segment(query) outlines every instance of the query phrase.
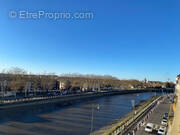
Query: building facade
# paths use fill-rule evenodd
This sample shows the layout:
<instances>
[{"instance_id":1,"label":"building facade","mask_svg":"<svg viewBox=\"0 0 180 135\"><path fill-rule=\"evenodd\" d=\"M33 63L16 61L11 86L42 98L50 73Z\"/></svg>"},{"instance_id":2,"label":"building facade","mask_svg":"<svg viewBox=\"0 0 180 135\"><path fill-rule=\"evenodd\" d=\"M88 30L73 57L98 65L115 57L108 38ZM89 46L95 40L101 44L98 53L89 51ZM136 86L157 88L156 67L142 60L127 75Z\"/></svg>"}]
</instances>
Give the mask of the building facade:
<instances>
[{"instance_id":1,"label":"building facade","mask_svg":"<svg viewBox=\"0 0 180 135\"><path fill-rule=\"evenodd\" d=\"M170 130L170 135L180 135L180 75L178 75L176 79L175 93L176 97L175 109L173 122L171 132Z\"/></svg>"}]
</instances>

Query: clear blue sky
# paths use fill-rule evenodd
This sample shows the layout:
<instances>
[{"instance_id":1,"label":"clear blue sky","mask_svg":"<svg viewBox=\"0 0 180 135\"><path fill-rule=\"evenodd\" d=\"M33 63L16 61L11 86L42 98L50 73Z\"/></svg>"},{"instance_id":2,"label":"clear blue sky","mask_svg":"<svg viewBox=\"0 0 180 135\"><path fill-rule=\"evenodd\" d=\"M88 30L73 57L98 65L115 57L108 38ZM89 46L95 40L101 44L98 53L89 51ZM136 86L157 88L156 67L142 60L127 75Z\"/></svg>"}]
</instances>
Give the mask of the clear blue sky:
<instances>
[{"instance_id":1,"label":"clear blue sky","mask_svg":"<svg viewBox=\"0 0 180 135\"><path fill-rule=\"evenodd\" d=\"M143 80L145 77L150 80L160 80L165 81L170 77L172 81L180 71L180 0L93 0L21 0L0 0L0 70L6 68L15 67L19 67L32 72L37 73L47 72L66 73L99 74L109 74L117 77L121 79L136 79ZM40 10L48 12L77 12L93 12L95 18L91 19L67 20L34 19L15 19L9 18L9 11L13 11L25 10L34 12Z\"/></svg>"}]
</instances>

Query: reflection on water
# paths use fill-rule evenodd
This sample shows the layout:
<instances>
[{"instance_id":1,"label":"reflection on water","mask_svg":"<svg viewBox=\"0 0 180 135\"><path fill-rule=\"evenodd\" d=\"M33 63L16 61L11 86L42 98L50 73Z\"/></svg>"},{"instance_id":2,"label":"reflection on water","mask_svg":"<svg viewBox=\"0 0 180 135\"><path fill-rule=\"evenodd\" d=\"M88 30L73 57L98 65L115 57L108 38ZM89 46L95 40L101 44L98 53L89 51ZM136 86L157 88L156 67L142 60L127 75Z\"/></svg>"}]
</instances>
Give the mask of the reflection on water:
<instances>
[{"instance_id":1,"label":"reflection on water","mask_svg":"<svg viewBox=\"0 0 180 135\"><path fill-rule=\"evenodd\" d=\"M90 133L92 113L92 104L99 105L99 109L94 107L94 115L93 130L96 130L106 125L111 122L115 119L121 117L130 111L132 107L131 100L134 99L136 104L140 102L141 100L145 100L155 95L152 93L139 93L141 94L122 95L112 96L100 98L95 100L87 101L75 105L63 107L53 106L48 105L43 109L39 111L31 110L31 113L22 112L16 115L9 113L7 118L1 118L0 122L0 134L5 135L86 135ZM47 110L50 106L51 110Z\"/></svg>"}]
</instances>

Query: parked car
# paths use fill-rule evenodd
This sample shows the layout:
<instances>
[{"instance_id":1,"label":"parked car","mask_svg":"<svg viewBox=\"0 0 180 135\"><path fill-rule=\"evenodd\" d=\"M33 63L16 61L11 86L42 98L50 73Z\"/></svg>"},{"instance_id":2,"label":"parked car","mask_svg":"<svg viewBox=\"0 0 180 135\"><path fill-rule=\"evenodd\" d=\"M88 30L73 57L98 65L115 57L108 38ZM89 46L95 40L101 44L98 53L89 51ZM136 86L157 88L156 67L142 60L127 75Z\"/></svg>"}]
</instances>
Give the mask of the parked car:
<instances>
[{"instance_id":1,"label":"parked car","mask_svg":"<svg viewBox=\"0 0 180 135\"><path fill-rule=\"evenodd\" d=\"M162 120L168 120L168 118L163 116Z\"/></svg>"},{"instance_id":2,"label":"parked car","mask_svg":"<svg viewBox=\"0 0 180 135\"><path fill-rule=\"evenodd\" d=\"M145 129L146 132L151 133L153 130L153 124L151 123L147 123Z\"/></svg>"},{"instance_id":3,"label":"parked car","mask_svg":"<svg viewBox=\"0 0 180 135\"><path fill-rule=\"evenodd\" d=\"M164 118L168 118L168 112L164 113L164 117L163 115Z\"/></svg>"},{"instance_id":4,"label":"parked car","mask_svg":"<svg viewBox=\"0 0 180 135\"><path fill-rule=\"evenodd\" d=\"M166 133L166 127L162 126L158 129L157 135L165 135Z\"/></svg>"},{"instance_id":5,"label":"parked car","mask_svg":"<svg viewBox=\"0 0 180 135\"><path fill-rule=\"evenodd\" d=\"M29 93L28 95L29 97L33 97L35 95L33 93Z\"/></svg>"},{"instance_id":6,"label":"parked car","mask_svg":"<svg viewBox=\"0 0 180 135\"><path fill-rule=\"evenodd\" d=\"M3 96L6 97L11 97L15 96L15 93L13 92L5 92ZM2 95L1 94L1 96L2 96Z\"/></svg>"},{"instance_id":7,"label":"parked car","mask_svg":"<svg viewBox=\"0 0 180 135\"><path fill-rule=\"evenodd\" d=\"M53 96L57 96L58 94L55 92L52 93Z\"/></svg>"},{"instance_id":8,"label":"parked car","mask_svg":"<svg viewBox=\"0 0 180 135\"><path fill-rule=\"evenodd\" d=\"M166 126L168 125L168 121L165 119L164 118L161 122L161 125Z\"/></svg>"},{"instance_id":9,"label":"parked car","mask_svg":"<svg viewBox=\"0 0 180 135\"><path fill-rule=\"evenodd\" d=\"M49 92L48 94L47 92L47 96L51 96L53 95Z\"/></svg>"}]
</instances>

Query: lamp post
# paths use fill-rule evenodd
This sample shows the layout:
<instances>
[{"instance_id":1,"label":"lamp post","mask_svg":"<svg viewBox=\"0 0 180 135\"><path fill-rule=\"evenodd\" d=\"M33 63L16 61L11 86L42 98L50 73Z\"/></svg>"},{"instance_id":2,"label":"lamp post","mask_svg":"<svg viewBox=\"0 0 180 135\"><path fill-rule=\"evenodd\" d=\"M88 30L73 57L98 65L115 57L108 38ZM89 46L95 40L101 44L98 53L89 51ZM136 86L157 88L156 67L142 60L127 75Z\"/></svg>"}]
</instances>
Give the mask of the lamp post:
<instances>
[{"instance_id":1,"label":"lamp post","mask_svg":"<svg viewBox=\"0 0 180 135\"><path fill-rule=\"evenodd\" d=\"M91 129L90 133L94 132L93 131L94 118L94 109L97 108L98 111L100 108L99 103L96 107L94 104L92 104L92 108L91 119Z\"/></svg>"},{"instance_id":2,"label":"lamp post","mask_svg":"<svg viewBox=\"0 0 180 135\"><path fill-rule=\"evenodd\" d=\"M135 104L135 100L133 98L131 101L132 107L134 111L133 118L134 120L134 115L136 115Z\"/></svg>"},{"instance_id":3,"label":"lamp post","mask_svg":"<svg viewBox=\"0 0 180 135\"><path fill-rule=\"evenodd\" d=\"M164 95L164 92L162 88L162 95Z\"/></svg>"},{"instance_id":4,"label":"lamp post","mask_svg":"<svg viewBox=\"0 0 180 135\"><path fill-rule=\"evenodd\" d=\"M134 108L135 104L135 100L133 99L131 100L132 108Z\"/></svg>"},{"instance_id":5,"label":"lamp post","mask_svg":"<svg viewBox=\"0 0 180 135\"><path fill-rule=\"evenodd\" d=\"M92 133L93 129L94 117L94 105L92 103L92 109L91 122L91 132L89 133Z\"/></svg>"}]
</instances>

